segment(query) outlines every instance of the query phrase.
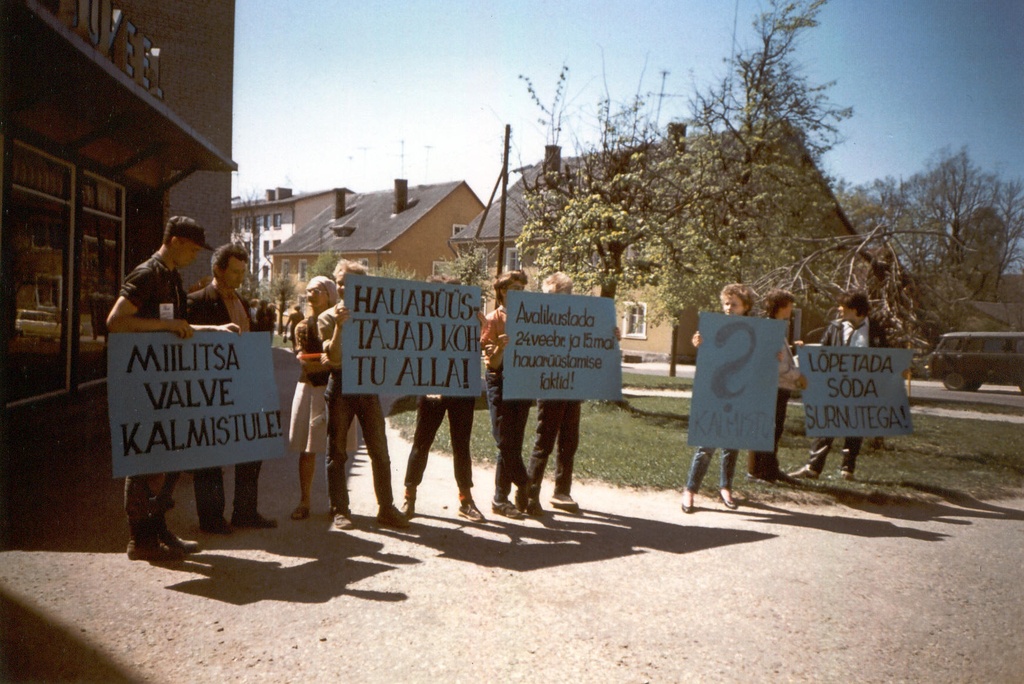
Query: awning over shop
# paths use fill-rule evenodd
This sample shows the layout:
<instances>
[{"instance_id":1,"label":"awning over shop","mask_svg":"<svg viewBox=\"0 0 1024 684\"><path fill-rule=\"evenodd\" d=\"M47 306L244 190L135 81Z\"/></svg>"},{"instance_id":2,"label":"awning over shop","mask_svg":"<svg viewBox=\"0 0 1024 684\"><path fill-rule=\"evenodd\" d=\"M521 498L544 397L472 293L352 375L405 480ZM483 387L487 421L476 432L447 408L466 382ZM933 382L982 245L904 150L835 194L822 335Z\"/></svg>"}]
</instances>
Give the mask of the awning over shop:
<instances>
[{"instance_id":1,"label":"awning over shop","mask_svg":"<svg viewBox=\"0 0 1024 684\"><path fill-rule=\"evenodd\" d=\"M68 158L83 158L95 163L111 178L124 178L152 188L167 189L194 171L234 171L238 165L188 125L164 103L151 95L36 2L29 0L25 3L4 3L12 10L5 27L9 34L9 92L5 95L6 131L25 140L41 139L63 151Z\"/></svg>"}]
</instances>

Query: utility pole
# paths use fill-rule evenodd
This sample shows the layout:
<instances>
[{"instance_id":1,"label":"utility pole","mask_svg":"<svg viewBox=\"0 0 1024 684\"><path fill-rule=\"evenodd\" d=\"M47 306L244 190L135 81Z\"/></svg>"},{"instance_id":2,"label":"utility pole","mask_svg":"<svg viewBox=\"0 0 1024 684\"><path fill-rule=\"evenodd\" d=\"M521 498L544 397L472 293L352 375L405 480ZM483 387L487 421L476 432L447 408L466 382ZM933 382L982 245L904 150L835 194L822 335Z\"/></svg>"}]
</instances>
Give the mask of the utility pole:
<instances>
[{"instance_id":1,"label":"utility pole","mask_svg":"<svg viewBox=\"0 0 1024 684\"><path fill-rule=\"evenodd\" d=\"M499 225L499 234L497 268L496 276L502 274L504 267L505 245L506 211L506 205L508 174L508 161L510 145L510 135L511 127L507 123L505 127L503 161L501 180L502 192L500 202Z\"/></svg>"}]
</instances>

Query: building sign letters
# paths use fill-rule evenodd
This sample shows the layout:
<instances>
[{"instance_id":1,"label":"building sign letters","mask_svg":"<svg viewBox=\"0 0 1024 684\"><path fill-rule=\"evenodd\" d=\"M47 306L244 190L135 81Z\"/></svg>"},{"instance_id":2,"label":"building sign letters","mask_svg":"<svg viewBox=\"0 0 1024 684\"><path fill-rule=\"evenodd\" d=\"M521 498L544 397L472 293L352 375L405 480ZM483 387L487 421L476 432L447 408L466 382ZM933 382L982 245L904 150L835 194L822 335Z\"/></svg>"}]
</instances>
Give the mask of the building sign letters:
<instances>
[{"instance_id":1,"label":"building sign letters","mask_svg":"<svg viewBox=\"0 0 1024 684\"><path fill-rule=\"evenodd\" d=\"M115 7L110 0L60 0L57 16L58 20L84 39L136 83L158 99L163 99L163 92L160 85L160 49L129 20L121 9Z\"/></svg>"}]
</instances>

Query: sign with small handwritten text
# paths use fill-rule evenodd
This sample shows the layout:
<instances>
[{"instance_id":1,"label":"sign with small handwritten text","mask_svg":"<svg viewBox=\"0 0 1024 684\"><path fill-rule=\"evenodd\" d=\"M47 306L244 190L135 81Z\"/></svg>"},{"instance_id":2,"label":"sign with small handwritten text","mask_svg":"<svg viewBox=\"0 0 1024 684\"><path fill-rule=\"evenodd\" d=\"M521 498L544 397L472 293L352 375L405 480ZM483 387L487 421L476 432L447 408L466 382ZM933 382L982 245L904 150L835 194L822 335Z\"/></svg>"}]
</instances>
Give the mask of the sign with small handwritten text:
<instances>
[{"instance_id":1,"label":"sign with small handwritten text","mask_svg":"<svg viewBox=\"0 0 1024 684\"><path fill-rule=\"evenodd\" d=\"M592 399L621 401L621 358L616 332L616 314L614 300L607 298L578 295L539 293L509 290L506 303L508 343L504 353L504 374L503 397L510 399Z\"/></svg>"}]
</instances>

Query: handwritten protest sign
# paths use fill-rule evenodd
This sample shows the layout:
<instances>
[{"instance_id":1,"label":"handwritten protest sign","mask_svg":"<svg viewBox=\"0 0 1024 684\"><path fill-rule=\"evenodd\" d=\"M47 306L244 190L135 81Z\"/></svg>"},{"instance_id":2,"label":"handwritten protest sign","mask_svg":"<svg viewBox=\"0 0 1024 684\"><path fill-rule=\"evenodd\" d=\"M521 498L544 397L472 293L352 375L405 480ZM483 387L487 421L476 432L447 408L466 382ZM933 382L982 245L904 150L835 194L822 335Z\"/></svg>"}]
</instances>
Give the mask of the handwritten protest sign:
<instances>
[{"instance_id":1,"label":"handwritten protest sign","mask_svg":"<svg viewBox=\"0 0 1024 684\"><path fill-rule=\"evenodd\" d=\"M688 445L769 451L774 447L774 414L778 380L778 354L785 340L786 322L778 320L744 317L704 312L699 315L699 328L702 338L695 373L688 434Z\"/></svg>"},{"instance_id":2,"label":"handwritten protest sign","mask_svg":"<svg viewBox=\"0 0 1024 684\"><path fill-rule=\"evenodd\" d=\"M805 409L806 432L809 437L871 437L913 433L910 411L902 374L911 364L913 350L807 345L798 350L800 369L808 379L809 385L802 395Z\"/></svg>"},{"instance_id":3,"label":"handwritten protest sign","mask_svg":"<svg viewBox=\"0 0 1024 684\"><path fill-rule=\"evenodd\" d=\"M507 294L506 308L508 313L506 331L509 341L504 353L504 374L503 397L510 399L582 399L621 400L621 357L615 333L616 317L614 301L607 298L577 295L533 293L511 290Z\"/></svg>"},{"instance_id":4,"label":"handwritten protest sign","mask_svg":"<svg viewBox=\"0 0 1024 684\"><path fill-rule=\"evenodd\" d=\"M480 325L477 316L481 299L480 288L474 287L347 274L345 280L345 305L352 315L342 328L342 388L344 394L362 394L478 396L481 392L480 355Z\"/></svg>"},{"instance_id":5,"label":"handwritten protest sign","mask_svg":"<svg viewBox=\"0 0 1024 684\"><path fill-rule=\"evenodd\" d=\"M238 334L203 331L186 340L167 333L121 333L108 336L108 398L114 477L185 470L281 457L285 452L284 438L287 428L282 424L271 356L270 332Z\"/></svg>"}]
</instances>

